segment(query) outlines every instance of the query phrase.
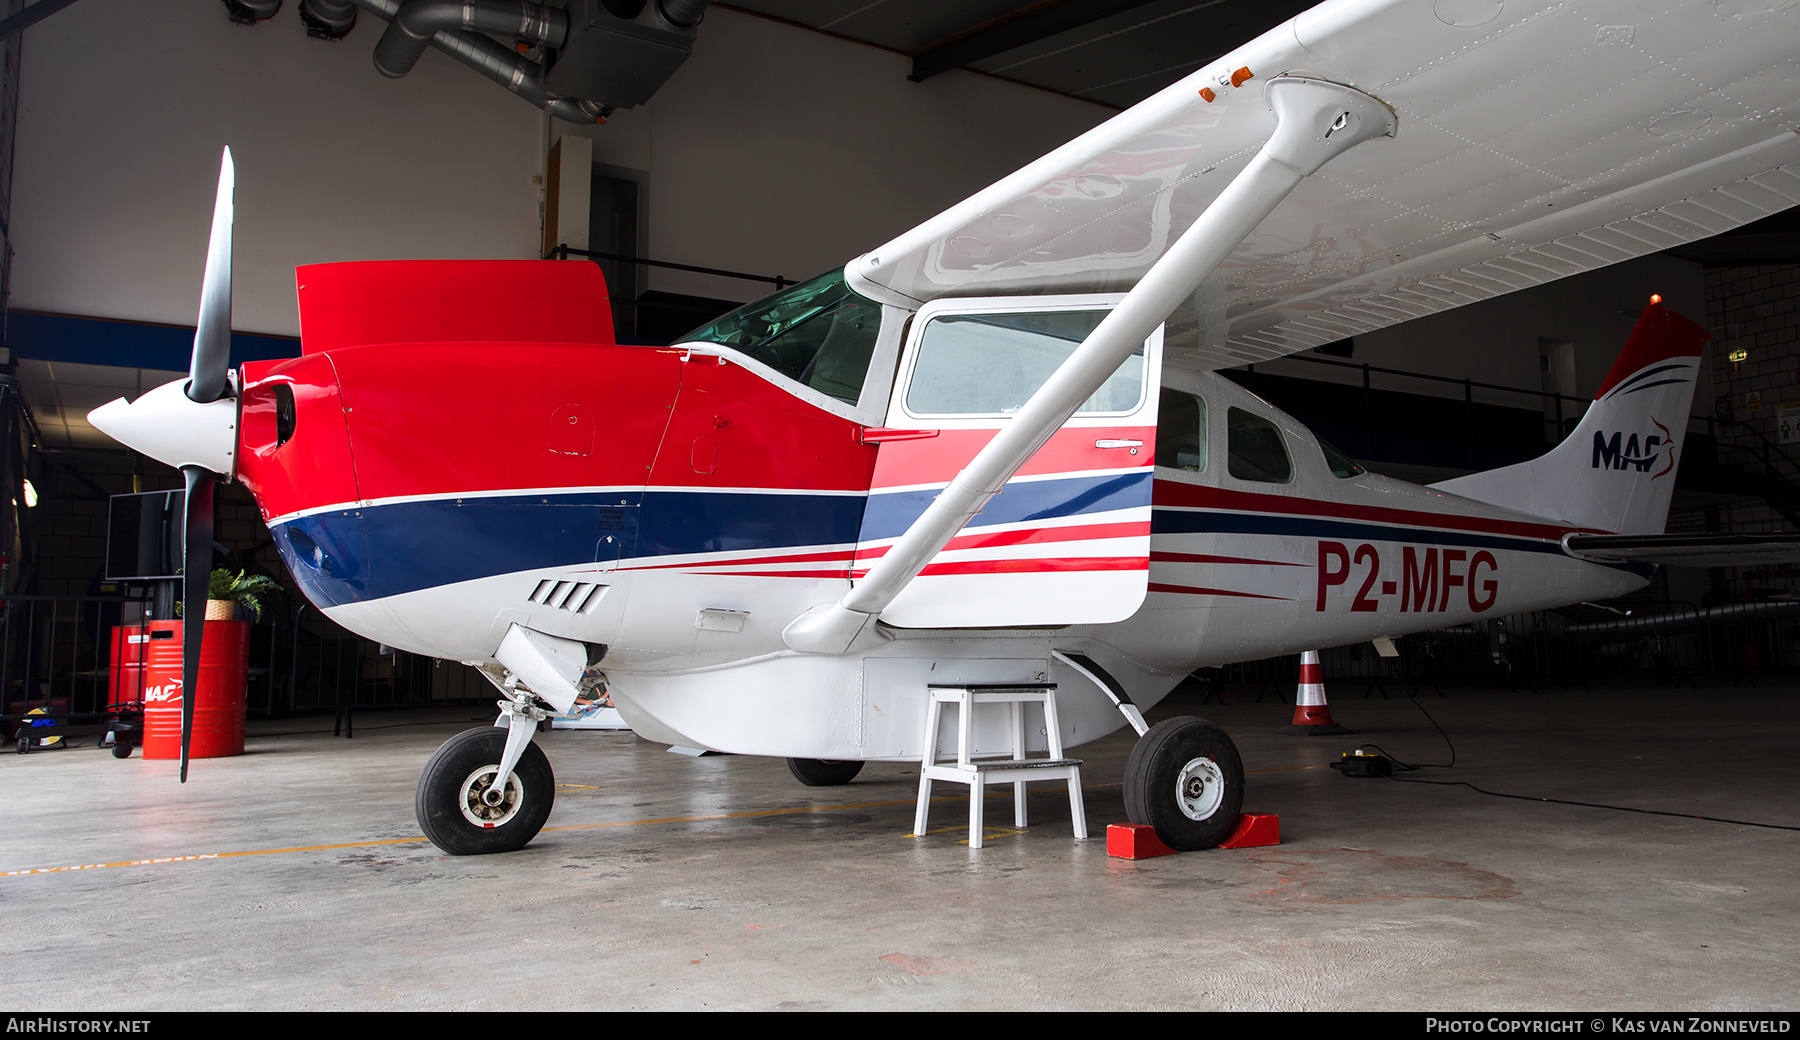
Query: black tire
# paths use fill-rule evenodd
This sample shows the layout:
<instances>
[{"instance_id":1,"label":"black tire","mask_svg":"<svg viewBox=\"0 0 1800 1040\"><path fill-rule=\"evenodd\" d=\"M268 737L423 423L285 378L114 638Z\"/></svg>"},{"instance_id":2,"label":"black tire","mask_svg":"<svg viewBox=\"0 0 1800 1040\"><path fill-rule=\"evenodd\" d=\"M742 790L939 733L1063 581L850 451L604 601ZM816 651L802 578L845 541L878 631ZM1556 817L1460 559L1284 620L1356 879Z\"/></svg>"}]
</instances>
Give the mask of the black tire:
<instances>
[{"instance_id":1,"label":"black tire","mask_svg":"<svg viewBox=\"0 0 1800 1040\"><path fill-rule=\"evenodd\" d=\"M786 763L791 773L803 784L809 786L837 786L849 783L858 775L865 764L861 761L840 761L797 758L787 758Z\"/></svg>"},{"instance_id":2,"label":"black tire","mask_svg":"<svg viewBox=\"0 0 1800 1040\"><path fill-rule=\"evenodd\" d=\"M20 754L29 754L31 749L30 724L22 724L17 736L16 752Z\"/></svg>"},{"instance_id":3,"label":"black tire","mask_svg":"<svg viewBox=\"0 0 1800 1040\"><path fill-rule=\"evenodd\" d=\"M116 740L111 749L112 756L117 759L128 759L131 755L134 747L128 742Z\"/></svg>"},{"instance_id":4,"label":"black tire","mask_svg":"<svg viewBox=\"0 0 1800 1040\"><path fill-rule=\"evenodd\" d=\"M1161 721L1138 740L1128 759L1124 780L1124 798L1129 821L1153 826L1160 841L1177 851L1192 851L1215 847L1232 833L1240 816L1243 793L1243 768L1237 749L1223 730L1201 718L1187 716Z\"/></svg>"},{"instance_id":5,"label":"black tire","mask_svg":"<svg viewBox=\"0 0 1800 1040\"><path fill-rule=\"evenodd\" d=\"M526 746L508 786L509 800L490 810L477 797L491 785L506 743L508 729L490 726L468 730L451 738L431 756L420 775L415 804L417 819L426 836L438 847L451 855L474 855L514 851L525 846L537 835L551 813L554 797L554 776L546 757L536 743ZM477 822L484 814L493 814L490 822Z\"/></svg>"}]
</instances>

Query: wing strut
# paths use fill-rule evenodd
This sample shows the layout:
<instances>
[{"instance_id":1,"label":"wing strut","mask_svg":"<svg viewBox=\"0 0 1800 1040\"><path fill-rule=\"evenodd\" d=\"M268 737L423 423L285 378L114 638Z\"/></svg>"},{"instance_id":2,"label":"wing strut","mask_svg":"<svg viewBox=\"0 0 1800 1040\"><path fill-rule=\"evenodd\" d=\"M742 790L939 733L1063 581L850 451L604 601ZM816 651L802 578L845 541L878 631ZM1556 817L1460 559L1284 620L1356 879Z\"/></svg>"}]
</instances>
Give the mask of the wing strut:
<instances>
[{"instance_id":1,"label":"wing strut","mask_svg":"<svg viewBox=\"0 0 1800 1040\"><path fill-rule=\"evenodd\" d=\"M1282 75L1269 83L1268 100L1277 120L1275 131L1257 155L980 453L958 474L896 543L839 602L812 608L787 626L782 636L789 647L802 652L842 653L872 628L874 621L925 566L1171 312L1198 290L1200 284L1306 176L1340 153L1367 139L1395 134L1398 119L1388 106L1359 90L1322 80Z\"/></svg>"}]
</instances>

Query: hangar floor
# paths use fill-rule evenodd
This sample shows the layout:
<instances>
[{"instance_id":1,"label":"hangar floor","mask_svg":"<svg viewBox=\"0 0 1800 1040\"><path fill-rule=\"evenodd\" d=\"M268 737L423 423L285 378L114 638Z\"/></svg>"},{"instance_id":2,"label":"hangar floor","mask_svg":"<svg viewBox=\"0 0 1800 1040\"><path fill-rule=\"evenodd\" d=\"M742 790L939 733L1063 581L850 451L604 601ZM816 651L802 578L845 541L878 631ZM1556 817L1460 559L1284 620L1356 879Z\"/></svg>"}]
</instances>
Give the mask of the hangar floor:
<instances>
[{"instance_id":1,"label":"hangar floor","mask_svg":"<svg viewBox=\"0 0 1800 1040\"><path fill-rule=\"evenodd\" d=\"M778 760L672 755L627 733L553 733L543 738L560 786L549 828L525 851L501 857L449 858L418 838L411 807L417 770L438 742L471 723L469 709L360 716L354 740L335 739L319 717L254 723L245 757L197 762L187 786L176 786L173 765L80 748L3 758L4 777L17 793L0 848L0 949L12 968L9 1004L22 1009L1095 1009L1793 1009L1800 944L1800 832L1491 797L1463 788L1342 778L1324 764L1364 740L1416 761L1446 761L1443 742L1406 698L1365 700L1349 680L1333 687L1335 713L1356 737L1295 739L1276 734L1292 708L1243 698L1221 707L1178 695L1151 715L1202 713L1233 732L1250 771L1247 809L1280 813L1283 845L1124 862L1105 856L1103 825L1123 818L1117 780L1131 741L1122 734L1083 748L1092 841L1072 844L1065 796L1051 783L1033 796L1030 832L994 827L981 851L968 850L962 789L945 790L926 838L909 837L916 771L877 763L847 788L801 788ZM1467 689L1423 701L1456 741L1458 765L1411 774L1500 791L1800 826L1795 756L1800 690L1766 688L1538 693ZM997 788L987 819L1009 825L1009 804Z\"/></svg>"}]
</instances>

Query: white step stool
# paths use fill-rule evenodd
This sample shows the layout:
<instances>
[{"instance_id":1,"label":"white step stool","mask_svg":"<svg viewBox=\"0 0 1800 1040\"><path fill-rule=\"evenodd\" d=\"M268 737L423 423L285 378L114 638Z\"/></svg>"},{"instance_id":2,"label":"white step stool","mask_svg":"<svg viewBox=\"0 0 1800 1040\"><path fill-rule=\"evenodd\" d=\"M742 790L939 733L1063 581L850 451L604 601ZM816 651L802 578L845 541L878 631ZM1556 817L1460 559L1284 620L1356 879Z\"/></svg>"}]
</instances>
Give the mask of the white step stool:
<instances>
[{"instance_id":1,"label":"white step stool","mask_svg":"<svg viewBox=\"0 0 1800 1040\"><path fill-rule=\"evenodd\" d=\"M970 785L970 848L981 849L985 785L1011 782L1014 786L1016 827L1027 827L1026 783L1033 780L1065 779L1068 784L1075 840L1086 840L1087 832L1080 782L1080 760L1064 757L1055 700L1055 684L935 684L928 687L930 698L914 833L916 837L926 833L931 786L934 779ZM1008 704L1011 710L1010 735L1012 758L971 760L974 708L982 704ZM1024 708L1027 703L1039 703L1043 706L1049 758L1025 758ZM942 709L945 704L958 705L958 750L955 764L938 764L937 757Z\"/></svg>"}]
</instances>

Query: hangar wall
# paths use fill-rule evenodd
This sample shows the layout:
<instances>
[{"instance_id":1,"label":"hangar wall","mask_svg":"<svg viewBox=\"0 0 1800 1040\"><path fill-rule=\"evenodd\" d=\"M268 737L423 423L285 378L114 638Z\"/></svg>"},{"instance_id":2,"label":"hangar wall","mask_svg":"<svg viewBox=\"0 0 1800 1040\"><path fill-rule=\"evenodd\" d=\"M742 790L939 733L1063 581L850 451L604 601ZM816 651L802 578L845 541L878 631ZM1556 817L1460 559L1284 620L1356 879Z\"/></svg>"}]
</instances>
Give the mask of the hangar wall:
<instances>
[{"instance_id":1,"label":"hangar wall","mask_svg":"<svg viewBox=\"0 0 1800 1040\"><path fill-rule=\"evenodd\" d=\"M651 103L592 128L548 120L537 109L433 50L402 80L386 80L372 68L371 51L383 23L365 13L350 36L333 44L308 38L290 9L252 28L231 24L217 3L85 0L25 32L15 181L15 309L191 325L220 146L231 144L238 165L235 328L296 335L292 267L321 261L413 257L533 257L539 245L542 155L555 135L575 131L594 137L596 162L648 173L648 254L659 259L802 278L844 262L1113 114L1108 108L968 73L910 84L903 56L727 10L709 11L693 56ZM657 271L650 288L739 299L760 294L752 284Z\"/></svg>"},{"instance_id":2,"label":"hangar wall","mask_svg":"<svg viewBox=\"0 0 1800 1040\"><path fill-rule=\"evenodd\" d=\"M1599 387L1652 293L1660 294L1666 306L1701 325L1709 325L1705 276L1699 263L1659 253L1355 337L1354 362L1528 389L1540 387L1540 339L1575 344L1576 393L1590 397ZM1298 361L1276 361L1257 368L1272 373L1361 386L1360 372ZM1390 380L1396 389L1426 395L1461 398L1462 388L1419 381L1403 386ZM1704 370L1695 397L1695 412L1705 413L1712 399L1709 377ZM1521 399L1476 389L1476 401L1520 407Z\"/></svg>"}]
</instances>

